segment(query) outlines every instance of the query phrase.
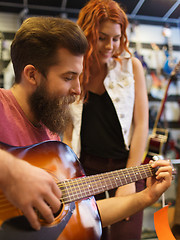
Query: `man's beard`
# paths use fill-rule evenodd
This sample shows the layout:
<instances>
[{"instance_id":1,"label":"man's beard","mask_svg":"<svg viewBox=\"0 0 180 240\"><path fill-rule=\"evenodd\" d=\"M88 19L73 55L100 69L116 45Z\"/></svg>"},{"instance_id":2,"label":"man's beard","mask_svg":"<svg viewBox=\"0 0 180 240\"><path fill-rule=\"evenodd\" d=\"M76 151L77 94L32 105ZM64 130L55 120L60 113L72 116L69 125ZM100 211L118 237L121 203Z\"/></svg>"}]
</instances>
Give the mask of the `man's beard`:
<instances>
[{"instance_id":1,"label":"man's beard","mask_svg":"<svg viewBox=\"0 0 180 240\"><path fill-rule=\"evenodd\" d=\"M60 97L54 96L48 92L48 90L46 86L46 82L43 81L37 88L35 92L30 96L29 100L30 106L37 121L40 123L44 124L51 132L59 134L63 134L64 131L71 119L71 117L69 109L69 104L75 101L75 96L70 96Z\"/></svg>"}]
</instances>

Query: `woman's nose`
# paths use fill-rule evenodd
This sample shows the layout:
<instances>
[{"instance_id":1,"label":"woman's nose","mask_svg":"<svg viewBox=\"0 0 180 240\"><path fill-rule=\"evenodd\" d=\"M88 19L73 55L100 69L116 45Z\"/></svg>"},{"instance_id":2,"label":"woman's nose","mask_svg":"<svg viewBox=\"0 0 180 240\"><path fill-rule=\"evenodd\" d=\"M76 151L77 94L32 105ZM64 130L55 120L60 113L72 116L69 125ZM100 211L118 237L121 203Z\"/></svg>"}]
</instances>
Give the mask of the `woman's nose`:
<instances>
[{"instance_id":1,"label":"woman's nose","mask_svg":"<svg viewBox=\"0 0 180 240\"><path fill-rule=\"evenodd\" d=\"M106 45L106 49L112 49L113 47L113 42L110 38L110 41L109 39Z\"/></svg>"}]
</instances>

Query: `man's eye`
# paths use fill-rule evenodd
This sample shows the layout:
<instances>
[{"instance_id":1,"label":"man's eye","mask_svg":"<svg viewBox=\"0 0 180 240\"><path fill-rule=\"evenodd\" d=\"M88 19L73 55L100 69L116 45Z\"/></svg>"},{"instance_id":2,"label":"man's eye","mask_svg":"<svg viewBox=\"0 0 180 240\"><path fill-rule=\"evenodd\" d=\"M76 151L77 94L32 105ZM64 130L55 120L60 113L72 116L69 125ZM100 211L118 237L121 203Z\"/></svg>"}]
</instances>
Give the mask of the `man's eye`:
<instances>
[{"instance_id":1,"label":"man's eye","mask_svg":"<svg viewBox=\"0 0 180 240\"><path fill-rule=\"evenodd\" d=\"M74 78L70 77L65 77L66 82L67 81L70 81Z\"/></svg>"}]
</instances>

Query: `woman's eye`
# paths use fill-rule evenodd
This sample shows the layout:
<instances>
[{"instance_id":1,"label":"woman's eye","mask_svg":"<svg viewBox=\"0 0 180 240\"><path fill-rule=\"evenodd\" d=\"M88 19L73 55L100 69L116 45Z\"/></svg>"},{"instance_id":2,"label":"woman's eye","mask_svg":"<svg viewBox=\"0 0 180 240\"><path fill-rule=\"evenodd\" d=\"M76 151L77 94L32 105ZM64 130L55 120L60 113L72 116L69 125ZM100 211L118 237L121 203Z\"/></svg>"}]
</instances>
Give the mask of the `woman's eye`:
<instances>
[{"instance_id":1,"label":"woman's eye","mask_svg":"<svg viewBox=\"0 0 180 240\"><path fill-rule=\"evenodd\" d=\"M120 40L120 38L117 38L113 39L114 42L116 42Z\"/></svg>"},{"instance_id":2,"label":"woman's eye","mask_svg":"<svg viewBox=\"0 0 180 240\"><path fill-rule=\"evenodd\" d=\"M104 41L106 39L103 37L99 37L100 42L101 41Z\"/></svg>"}]
</instances>

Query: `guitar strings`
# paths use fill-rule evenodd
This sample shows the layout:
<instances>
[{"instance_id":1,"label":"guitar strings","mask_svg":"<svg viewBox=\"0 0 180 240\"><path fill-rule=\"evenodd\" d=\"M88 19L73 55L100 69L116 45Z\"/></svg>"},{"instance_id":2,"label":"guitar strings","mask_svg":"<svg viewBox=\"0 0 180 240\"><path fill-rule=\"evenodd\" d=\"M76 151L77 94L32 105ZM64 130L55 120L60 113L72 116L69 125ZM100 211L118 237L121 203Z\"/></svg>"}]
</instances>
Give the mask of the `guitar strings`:
<instances>
[{"instance_id":1,"label":"guitar strings","mask_svg":"<svg viewBox=\"0 0 180 240\"><path fill-rule=\"evenodd\" d=\"M107 173L99 174L85 177L81 177L74 179L67 180L63 182L58 183L59 188L61 189L62 193L63 196L61 200L66 203L70 202L94 195L120 186L125 185L129 183L134 182L141 179L149 177L153 175L155 170L152 168L150 164L145 164L147 165L142 165L138 167L130 167L132 168L118 170Z\"/></svg>"},{"instance_id":2,"label":"guitar strings","mask_svg":"<svg viewBox=\"0 0 180 240\"><path fill-rule=\"evenodd\" d=\"M133 169L137 167L134 167L132 170L130 167L131 172L133 172L133 175L125 170L119 170L113 171L109 173L106 173L94 175L80 178L77 178L72 180L72 179L62 182L61 183L60 181L59 186L63 183L69 184L69 186L73 185L74 183L74 182L78 181L82 181L87 182L88 180L89 178L89 180L94 179L94 180L96 179L98 180L105 176L108 177L112 177L109 179L113 180L116 173L116 176L124 175L126 174L126 178L128 173L129 177L135 176L136 178L136 176L133 170L135 170ZM147 176L147 172L144 172L144 168L142 169L138 169L139 173L139 175L146 174ZM153 170L149 169L150 172L153 172L151 171ZM125 171L125 174L124 173ZM140 178L141 180L141 177Z\"/></svg>"},{"instance_id":3,"label":"guitar strings","mask_svg":"<svg viewBox=\"0 0 180 240\"><path fill-rule=\"evenodd\" d=\"M87 183L87 181L92 179L94 180L98 179L96 180L102 180L102 176L104 180L105 178L105 176L109 178L110 176L110 180L113 180L116 175L116 177L122 175L126 181L126 178L124 177L129 177L131 178L133 176L137 177L136 176L133 170L135 169L131 169L129 170L133 171L133 175L125 170L119 170L113 171L109 173L93 175L94 176L89 176L82 178L84 177L80 178L77 178L72 180L72 179L62 182L59 183L59 186L64 186L64 182L67 186L69 183L69 187L70 186L75 184L75 182L80 181L80 182L85 181L83 182ZM141 175L145 173L147 178L147 172L144 172L144 168L139 170L143 170L143 172L141 171L139 171L139 175ZM150 171L151 173L151 169L149 169ZM123 175L127 174L125 175L127 176L123 176ZM141 176L140 179L142 178ZM136 180L138 180L137 178ZM125 174L124 173L125 171ZM133 180L134 182L134 179Z\"/></svg>"}]
</instances>

